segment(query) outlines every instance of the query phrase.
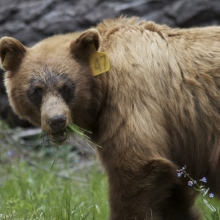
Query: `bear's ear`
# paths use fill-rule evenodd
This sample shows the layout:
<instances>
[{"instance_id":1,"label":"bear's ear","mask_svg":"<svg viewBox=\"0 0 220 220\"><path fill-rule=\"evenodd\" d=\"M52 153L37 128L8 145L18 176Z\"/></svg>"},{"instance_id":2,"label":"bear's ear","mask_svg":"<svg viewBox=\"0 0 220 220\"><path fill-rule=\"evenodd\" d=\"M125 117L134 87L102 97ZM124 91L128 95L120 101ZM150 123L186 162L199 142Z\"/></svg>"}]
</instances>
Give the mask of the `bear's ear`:
<instances>
[{"instance_id":1,"label":"bear's ear","mask_svg":"<svg viewBox=\"0 0 220 220\"><path fill-rule=\"evenodd\" d=\"M87 58L93 51L95 46L96 51L97 50L99 49L100 41L100 37L99 33L96 29L92 28L84 32L75 40L71 43L71 51L73 55L77 58Z\"/></svg>"},{"instance_id":2,"label":"bear's ear","mask_svg":"<svg viewBox=\"0 0 220 220\"><path fill-rule=\"evenodd\" d=\"M19 41L13 38L9 37L4 37L0 39L0 56L1 60L2 68L7 71L11 71L16 70L19 66L24 56L26 51L26 47L22 45Z\"/></svg>"}]
</instances>

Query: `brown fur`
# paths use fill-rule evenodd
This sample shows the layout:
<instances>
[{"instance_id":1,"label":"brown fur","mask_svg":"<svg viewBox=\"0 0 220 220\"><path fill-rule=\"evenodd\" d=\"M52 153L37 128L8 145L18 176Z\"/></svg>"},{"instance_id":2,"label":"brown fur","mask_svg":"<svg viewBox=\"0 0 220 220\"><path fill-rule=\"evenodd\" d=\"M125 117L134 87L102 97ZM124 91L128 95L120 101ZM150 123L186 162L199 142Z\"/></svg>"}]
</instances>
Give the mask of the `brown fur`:
<instances>
[{"instance_id":1,"label":"brown fur","mask_svg":"<svg viewBox=\"0 0 220 220\"><path fill-rule=\"evenodd\" d=\"M61 112L66 118L66 125L72 121L82 127L91 130L93 141L103 147L97 149L97 153L105 168L109 179L109 194L110 220L145 220L149 219L190 220L199 219L199 215L192 207L195 197L194 192L176 174L176 168L187 164L187 171L196 179L206 176L208 180L208 185L216 196L220 196L220 180L218 173L220 166L220 48L220 27L195 28L191 29L174 29L149 22L142 21L138 22L136 18L120 18L107 20L101 23L97 27L84 32L64 35L58 35L42 41L31 48L26 48L14 39L8 38L2 38L0 42L0 52L3 68L7 71L5 77L5 83L11 106L18 115L41 127L49 133L54 132L47 123L50 117ZM88 62L88 57L90 53L90 44L94 44L97 50L107 52L111 65L110 71L93 78ZM27 96L27 91L36 84L36 79L40 80L37 85L43 93L40 107L35 106ZM68 81L73 82L75 87L73 98L69 102L65 102L61 95L63 86ZM7 53L11 54L9 61L5 59Z\"/></svg>"}]
</instances>

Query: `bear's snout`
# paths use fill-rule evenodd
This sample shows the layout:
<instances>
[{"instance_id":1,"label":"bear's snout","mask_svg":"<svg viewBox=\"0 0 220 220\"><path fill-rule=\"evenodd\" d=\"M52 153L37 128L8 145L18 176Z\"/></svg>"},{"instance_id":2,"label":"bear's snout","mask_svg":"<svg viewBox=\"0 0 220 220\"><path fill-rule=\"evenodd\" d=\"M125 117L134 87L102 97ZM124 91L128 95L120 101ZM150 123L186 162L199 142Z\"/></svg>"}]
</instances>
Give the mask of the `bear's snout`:
<instances>
[{"instance_id":1,"label":"bear's snout","mask_svg":"<svg viewBox=\"0 0 220 220\"><path fill-rule=\"evenodd\" d=\"M66 122L66 117L63 115L56 115L52 117L51 117L48 122L49 125L51 129L55 132L59 131L65 128Z\"/></svg>"}]
</instances>

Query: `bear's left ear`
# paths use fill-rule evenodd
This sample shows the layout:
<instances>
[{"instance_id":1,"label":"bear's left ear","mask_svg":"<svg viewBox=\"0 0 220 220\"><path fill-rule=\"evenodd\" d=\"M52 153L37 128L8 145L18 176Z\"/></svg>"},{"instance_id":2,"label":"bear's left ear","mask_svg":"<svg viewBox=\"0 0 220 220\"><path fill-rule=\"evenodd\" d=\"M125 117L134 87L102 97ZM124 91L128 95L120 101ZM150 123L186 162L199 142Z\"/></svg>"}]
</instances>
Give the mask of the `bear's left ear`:
<instances>
[{"instance_id":1,"label":"bear's left ear","mask_svg":"<svg viewBox=\"0 0 220 220\"><path fill-rule=\"evenodd\" d=\"M71 51L73 55L77 58L87 58L93 51L95 46L96 51L97 49L98 51L100 44L100 36L98 30L97 30L93 28L84 32L75 40L71 43Z\"/></svg>"},{"instance_id":2,"label":"bear's left ear","mask_svg":"<svg viewBox=\"0 0 220 220\"><path fill-rule=\"evenodd\" d=\"M11 71L16 70L19 66L24 56L26 51L26 47L21 43L17 40L14 38L8 37L4 37L0 39L0 56L1 60L2 68L7 71Z\"/></svg>"}]
</instances>

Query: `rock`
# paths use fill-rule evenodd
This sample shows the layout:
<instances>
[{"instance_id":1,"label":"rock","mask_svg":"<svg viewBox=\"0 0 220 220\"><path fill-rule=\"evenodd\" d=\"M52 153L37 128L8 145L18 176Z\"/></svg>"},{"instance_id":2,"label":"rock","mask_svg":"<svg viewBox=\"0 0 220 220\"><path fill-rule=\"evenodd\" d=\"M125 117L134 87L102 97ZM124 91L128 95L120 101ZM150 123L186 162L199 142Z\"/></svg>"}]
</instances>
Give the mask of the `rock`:
<instances>
[{"instance_id":1,"label":"rock","mask_svg":"<svg viewBox=\"0 0 220 220\"><path fill-rule=\"evenodd\" d=\"M21 30L25 29L25 25L26 27L25 23L17 20L15 20L11 22L7 22L4 24L4 28L5 32L7 32L11 34L13 34L20 31Z\"/></svg>"},{"instance_id":2,"label":"rock","mask_svg":"<svg viewBox=\"0 0 220 220\"><path fill-rule=\"evenodd\" d=\"M5 22L7 20L9 20L10 16L16 13L18 10L17 6L13 5L7 6L9 5L5 6L4 6L0 8L0 23Z\"/></svg>"},{"instance_id":3,"label":"rock","mask_svg":"<svg viewBox=\"0 0 220 220\"><path fill-rule=\"evenodd\" d=\"M151 21L153 21L160 24L165 24L171 26L169 27L173 27L175 26L175 22L172 18L166 17L164 14L166 13L162 10L158 10L160 11L155 11L150 13L146 15L141 17L141 19Z\"/></svg>"},{"instance_id":4,"label":"rock","mask_svg":"<svg viewBox=\"0 0 220 220\"><path fill-rule=\"evenodd\" d=\"M203 17L206 17L206 13L207 15L209 11L210 13L211 6L210 2L205 0L192 0L194 1L188 0L184 0L186 1L176 1L171 7L167 7L166 6L165 11L168 16L173 18L176 22L176 26L188 26L191 24L192 26L202 23Z\"/></svg>"},{"instance_id":5,"label":"rock","mask_svg":"<svg viewBox=\"0 0 220 220\"><path fill-rule=\"evenodd\" d=\"M163 9L166 5L170 5L174 0L166 0L162 1L148 0L149 1L143 0L140 0L136 1L127 3L119 4L120 5L116 7L116 11L120 13L121 14L141 16L146 16L149 14L161 11L163 11Z\"/></svg>"},{"instance_id":6,"label":"rock","mask_svg":"<svg viewBox=\"0 0 220 220\"><path fill-rule=\"evenodd\" d=\"M24 45L29 46L33 45L35 43L41 39L47 36L42 34L44 33L42 33L38 32L31 27L27 25L28 26L24 26L26 27L22 29L13 34L13 37L17 39L23 43Z\"/></svg>"},{"instance_id":7,"label":"rock","mask_svg":"<svg viewBox=\"0 0 220 220\"><path fill-rule=\"evenodd\" d=\"M28 23L29 23L35 20L43 14L44 14L44 12L48 11L48 10L52 4L56 3L56 1L52 0L40 0L42 1L29 2L25 2L19 5L19 17L18 15L19 20L25 21Z\"/></svg>"},{"instance_id":8,"label":"rock","mask_svg":"<svg viewBox=\"0 0 220 220\"><path fill-rule=\"evenodd\" d=\"M113 3L106 2L102 3L93 9L93 11L91 11L87 14L85 15L83 20L79 21L80 25L81 25L86 28L86 27L90 26L94 26L95 25L106 18L115 17L116 17L119 15L117 11L116 10L116 4L114 3ZM104 12L106 13L103 13Z\"/></svg>"},{"instance_id":9,"label":"rock","mask_svg":"<svg viewBox=\"0 0 220 220\"><path fill-rule=\"evenodd\" d=\"M215 21L212 23L219 24L220 16L220 5L219 0L213 0L210 2L211 6L211 10L213 13L213 17L212 21Z\"/></svg>"}]
</instances>

